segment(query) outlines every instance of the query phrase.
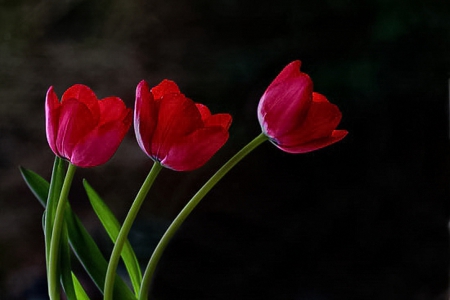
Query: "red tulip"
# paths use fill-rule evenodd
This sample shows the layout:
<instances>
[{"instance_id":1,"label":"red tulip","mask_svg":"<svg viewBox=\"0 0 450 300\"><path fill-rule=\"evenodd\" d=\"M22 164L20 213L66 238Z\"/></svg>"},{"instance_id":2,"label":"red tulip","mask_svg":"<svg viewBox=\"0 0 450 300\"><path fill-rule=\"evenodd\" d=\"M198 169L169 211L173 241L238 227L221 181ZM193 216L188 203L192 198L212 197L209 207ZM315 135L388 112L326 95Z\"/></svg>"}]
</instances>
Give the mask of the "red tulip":
<instances>
[{"instance_id":1,"label":"red tulip","mask_svg":"<svg viewBox=\"0 0 450 300\"><path fill-rule=\"evenodd\" d=\"M132 110L127 108L119 97L109 97L99 100L91 89L85 85L75 84L64 92L60 103L52 86L47 91L45 108L46 114L46 129L47 139L51 149L56 155L68 160L74 165L81 167L91 167L100 165L108 161L116 151L131 125L132 119Z\"/></svg>"},{"instance_id":2,"label":"red tulip","mask_svg":"<svg viewBox=\"0 0 450 300\"><path fill-rule=\"evenodd\" d=\"M178 171L186 171L198 168L205 164L226 142L229 135L228 130L231 124L232 119L229 114L216 114L212 115L206 106L194 102L181 93L175 82L166 80L150 90L148 84L143 80L137 85L134 118L134 126L138 143L142 150L151 158L166 167Z\"/></svg>"},{"instance_id":3,"label":"red tulip","mask_svg":"<svg viewBox=\"0 0 450 300\"><path fill-rule=\"evenodd\" d=\"M258 107L258 118L264 134L269 137L272 143L285 152L294 153L304 153L316 150L325 147L338 141L344 138L349 133L345 130L335 130L341 119L341 113L338 107L327 100L326 97L318 93L313 92L313 83L308 75L300 71L301 61L294 61L287 65L269 86L261 98Z\"/></svg>"}]
</instances>

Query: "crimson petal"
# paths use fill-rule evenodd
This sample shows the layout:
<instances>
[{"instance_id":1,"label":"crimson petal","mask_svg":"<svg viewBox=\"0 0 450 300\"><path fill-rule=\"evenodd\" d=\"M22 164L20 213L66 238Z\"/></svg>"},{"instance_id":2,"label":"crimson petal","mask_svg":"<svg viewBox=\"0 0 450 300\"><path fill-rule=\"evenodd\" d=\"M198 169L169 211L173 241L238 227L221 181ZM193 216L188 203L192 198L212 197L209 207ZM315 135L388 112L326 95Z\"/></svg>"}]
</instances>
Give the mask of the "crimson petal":
<instances>
[{"instance_id":1,"label":"crimson petal","mask_svg":"<svg viewBox=\"0 0 450 300\"><path fill-rule=\"evenodd\" d=\"M71 162L76 165L82 167L91 167L105 163L114 155L130 126L132 121L131 110L123 119L117 121L112 121L94 129L82 140L77 144L73 150L73 154L71 158Z\"/></svg>"},{"instance_id":2,"label":"crimson petal","mask_svg":"<svg viewBox=\"0 0 450 300\"><path fill-rule=\"evenodd\" d=\"M300 126L286 134L282 136L277 137L276 141L280 144L289 147L297 146L319 139L329 137L340 122L342 116L339 108L335 105L323 100L321 97L319 102L313 101L309 110L306 118Z\"/></svg>"},{"instance_id":3,"label":"crimson petal","mask_svg":"<svg viewBox=\"0 0 450 300\"><path fill-rule=\"evenodd\" d=\"M180 94L180 91L176 83L170 80L165 79L159 84L151 89L151 93L152 93L155 99L159 99L166 95L171 94Z\"/></svg>"},{"instance_id":4,"label":"crimson petal","mask_svg":"<svg viewBox=\"0 0 450 300\"><path fill-rule=\"evenodd\" d=\"M188 171L196 169L203 165L224 145L227 140L229 135L227 130L219 127L211 127L207 128L202 128L185 137L172 146L165 157L161 160L161 164L176 171Z\"/></svg>"},{"instance_id":5,"label":"crimson petal","mask_svg":"<svg viewBox=\"0 0 450 300\"><path fill-rule=\"evenodd\" d=\"M151 150L151 142L157 122L157 111L155 106L155 102L153 96L147 83L143 79L138 85L136 89L136 97L134 115L134 124L135 134L139 145L144 152L149 153Z\"/></svg>"},{"instance_id":6,"label":"crimson petal","mask_svg":"<svg viewBox=\"0 0 450 300\"><path fill-rule=\"evenodd\" d=\"M56 140L57 138L59 118L60 118L61 105L53 88L54 87L50 87L47 92L46 97L45 107L46 125L46 132L47 140L52 151L57 155L60 155L56 145Z\"/></svg>"},{"instance_id":7,"label":"crimson petal","mask_svg":"<svg viewBox=\"0 0 450 300\"><path fill-rule=\"evenodd\" d=\"M289 153L293 153L297 154L310 152L328 146L341 140L349 133L345 130L334 130L330 136L328 137L313 140L304 144L293 146L289 146L274 144L279 148L284 151Z\"/></svg>"},{"instance_id":8,"label":"crimson petal","mask_svg":"<svg viewBox=\"0 0 450 300\"><path fill-rule=\"evenodd\" d=\"M261 98L258 108L258 118L263 129L269 137L274 137L285 134L297 127L302 123L308 112L309 107L312 101L312 80L306 75L294 78L289 78L267 89Z\"/></svg>"},{"instance_id":9,"label":"crimson petal","mask_svg":"<svg viewBox=\"0 0 450 300\"><path fill-rule=\"evenodd\" d=\"M84 85L80 84L75 84L67 89L62 96L61 103L64 104L64 102L70 99L75 99L85 104L92 113L93 117L97 118L100 117L98 100L94 92L88 87ZM95 122L98 122L98 119L94 119Z\"/></svg>"},{"instance_id":10,"label":"crimson petal","mask_svg":"<svg viewBox=\"0 0 450 300\"><path fill-rule=\"evenodd\" d=\"M91 131L98 125L95 122L91 111L85 104L74 99L68 99L62 104L59 122L59 125L56 142L56 148L61 156L70 160L72 156L73 150L78 142L86 136Z\"/></svg>"},{"instance_id":11,"label":"crimson petal","mask_svg":"<svg viewBox=\"0 0 450 300\"><path fill-rule=\"evenodd\" d=\"M164 96L164 98L160 103L157 124L152 140L151 153L157 157L165 157L172 146L177 143L178 140L181 139L203 125L199 111L193 102L185 97L181 94L169 94Z\"/></svg>"}]
</instances>

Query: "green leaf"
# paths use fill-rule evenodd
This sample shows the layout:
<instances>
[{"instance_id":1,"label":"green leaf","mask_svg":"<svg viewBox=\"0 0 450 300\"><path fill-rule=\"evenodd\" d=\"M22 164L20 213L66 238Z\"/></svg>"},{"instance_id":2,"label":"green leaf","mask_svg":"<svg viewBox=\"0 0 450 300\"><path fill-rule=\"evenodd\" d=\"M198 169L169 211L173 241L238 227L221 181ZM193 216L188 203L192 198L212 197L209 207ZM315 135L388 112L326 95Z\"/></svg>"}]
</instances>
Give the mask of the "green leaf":
<instances>
[{"instance_id":1,"label":"green leaf","mask_svg":"<svg viewBox=\"0 0 450 300\"><path fill-rule=\"evenodd\" d=\"M71 254L68 242L68 233L66 224L64 223L63 230L61 234L60 253L60 262L61 282L66 296L68 300L77 300L76 292L75 291L71 268L71 263L70 254Z\"/></svg>"},{"instance_id":2,"label":"green leaf","mask_svg":"<svg viewBox=\"0 0 450 300\"><path fill-rule=\"evenodd\" d=\"M72 273L72 277L74 285L76 295L76 299L81 300L90 300L89 296L86 293L81 284L77 278L74 273Z\"/></svg>"},{"instance_id":3,"label":"green leaf","mask_svg":"<svg viewBox=\"0 0 450 300\"><path fill-rule=\"evenodd\" d=\"M105 277L108 264L95 242L85 228L77 216L72 211L68 202L65 213L65 218L67 225L69 240L71 246L76 256L100 291L103 292ZM49 183L38 174L30 170L21 167L20 170L25 181L41 204L45 207L49 190ZM114 292L118 299L131 300L136 298L129 288L119 276L116 276L114 290Z\"/></svg>"},{"instance_id":4,"label":"green leaf","mask_svg":"<svg viewBox=\"0 0 450 300\"><path fill-rule=\"evenodd\" d=\"M71 210L67 209L65 218L69 229L69 236L72 248L85 269L102 293L104 286L106 273L108 264L98 247L92 238L81 223L81 222L78 218ZM116 276L115 283L114 292L118 299L136 299L128 287L119 276Z\"/></svg>"},{"instance_id":5,"label":"green leaf","mask_svg":"<svg viewBox=\"0 0 450 300\"><path fill-rule=\"evenodd\" d=\"M120 229L120 224L112 212L100 197L96 191L92 188L86 180L82 180L87 194L93 208L113 243L116 242ZM142 275L136 255L128 240L127 240L123 248L121 255L131 280L136 296L138 296L142 279Z\"/></svg>"},{"instance_id":6,"label":"green leaf","mask_svg":"<svg viewBox=\"0 0 450 300\"><path fill-rule=\"evenodd\" d=\"M55 157L54 165L50 182L46 208L46 219L45 223L46 229L46 234L52 232L53 228L53 223L58 202L61 192L65 175L64 173L65 169L65 165L63 160L59 157Z\"/></svg>"},{"instance_id":7,"label":"green leaf","mask_svg":"<svg viewBox=\"0 0 450 300\"><path fill-rule=\"evenodd\" d=\"M32 171L27 169L20 166L19 169L24 180L27 185L31 191L40 203L45 209L46 205L49 188L49 184L48 181L47 181L39 175Z\"/></svg>"},{"instance_id":8,"label":"green leaf","mask_svg":"<svg viewBox=\"0 0 450 300\"><path fill-rule=\"evenodd\" d=\"M50 274L50 266L52 263L50 259L51 245L52 236L53 234L54 224L57 208L65 178L64 171L65 167L64 162L61 158L55 156L54 164L51 179L49 186L49 190L47 200L47 205L44 214L45 251L46 255L46 260L47 274ZM48 283L53 282L57 288L56 294L59 298L59 285L56 279L62 277L61 271L61 267L60 260L56 261L56 269L55 280L51 280L50 275L49 275L48 279ZM71 292L70 287L66 287L69 289L69 295ZM49 284L49 290L51 287ZM58 251L62 250L60 248Z\"/></svg>"}]
</instances>

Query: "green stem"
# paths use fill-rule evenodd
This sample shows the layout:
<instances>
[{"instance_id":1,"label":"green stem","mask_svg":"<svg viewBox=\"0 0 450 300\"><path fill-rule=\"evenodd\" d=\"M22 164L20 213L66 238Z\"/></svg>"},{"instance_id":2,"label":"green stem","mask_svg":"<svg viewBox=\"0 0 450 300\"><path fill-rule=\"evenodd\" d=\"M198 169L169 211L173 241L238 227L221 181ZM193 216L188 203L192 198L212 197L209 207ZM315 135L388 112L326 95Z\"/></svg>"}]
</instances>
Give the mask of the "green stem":
<instances>
[{"instance_id":1,"label":"green stem","mask_svg":"<svg viewBox=\"0 0 450 300\"><path fill-rule=\"evenodd\" d=\"M237 153L216 172L191 199L173 221L166 231L156 247L151 257L144 273L140 291L139 300L143 300L147 299L150 288L151 281L157 265L163 253L171 239L184 221L203 198L222 178L225 175L242 159L259 145L268 139L265 135L261 133Z\"/></svg>"},{"instance_id":2,"label":"green stem","mask_svg":"<svg viewBox=\"0 0 450 300\"><path fill-rule=\"evenodd\" d=\"M59 290L60 292L59 281L58 266L60 247L61 234L64 222L64 213L67 201L68 196L74 175L77 167L71 164L70 163L66 174L57 206L55 216L51 238L50 245L48 268L48 286L49 296L51 300L59 300Z\"/></svg>"},{"instance_id":3,"label":"green stem","mask_svg":"<svg viewBox=\"0 0 450 300\"><path fill-rule=\"evenodd\" d=\"M125 241L142 204L152 185L158 174L162 168L162 164L155 162L137 195L126 217L117 237L109 262L107 270L105 279L104 292L104 300L113 300L113 293L114 281L117 267Z\"/></svg>"},{"instance_id":4,"label":"green stem","mask_svg":"<svg viewBox=\"0 0 450 300\"><path fill-rule=\"evenodd\" d=\"M62 187L63 181L62 175L63 171L63 163L62 159L55 155L55 159L51 177L49 189L47 197L47 202L45 207L44 231L45 235L46 267L47 273L49 265L50 245L53 227L55 216L56 209L58 201Z\"/></svg>"}]
</instances>

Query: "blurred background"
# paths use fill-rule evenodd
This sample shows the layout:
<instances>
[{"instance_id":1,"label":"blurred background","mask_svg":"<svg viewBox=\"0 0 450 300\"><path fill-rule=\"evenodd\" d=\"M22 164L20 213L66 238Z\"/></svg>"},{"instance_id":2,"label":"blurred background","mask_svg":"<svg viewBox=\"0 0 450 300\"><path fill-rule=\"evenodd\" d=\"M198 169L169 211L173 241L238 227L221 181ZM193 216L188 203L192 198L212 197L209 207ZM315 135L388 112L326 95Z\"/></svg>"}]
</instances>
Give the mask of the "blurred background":
<instances>
[{"instance_id":1,"label":"blurred background","mask_svg":"<svg viewBox=\"0 0 450 300\"><path fill-rule=\"evenodd\" d=\"M205 166L193 172L181 173L165 170L159 176L129 237L144 267L163 231L199 187L230 157L261 131L256 117L257 104L264 90L285 65L296 59L303 60L302 70L312 77L316 90L340 107L343 117L340 127L350 132L343 141L324 149L304 155L287 155L269 143L263 144L227 175L208 195L187 220L168 248L159 265L153 287L153 299L253 299L350 300L447 299L449 260L449 241L448 237L450 169L449 124L450 32L450 3L445 0L315 0L242 1L234 0L47 0L2 0L0 7L0 299L46 299L44 248L41 222L43 209L25 185L18 170L19 165L32 169L48 179L54 158L45 138L44 103L46 91L51 84L59 96L74 83L87 84L101 98L112 95L121 97L129 107L133 107L135 87L144 78L152 87L165 78L174 79L189 98L209 106L212 112L230 112L234 118L229 141ZM151 161L141 152L131 130L113 159L102 167L78 170L70 197L73 207L108 257L112 246L90 207L81 185L81 179L86 178L104 198L119 219L123 220L133 199L151 166ZM99 298L93 288L92 299Z\"/></svg>"}]
</instances>

